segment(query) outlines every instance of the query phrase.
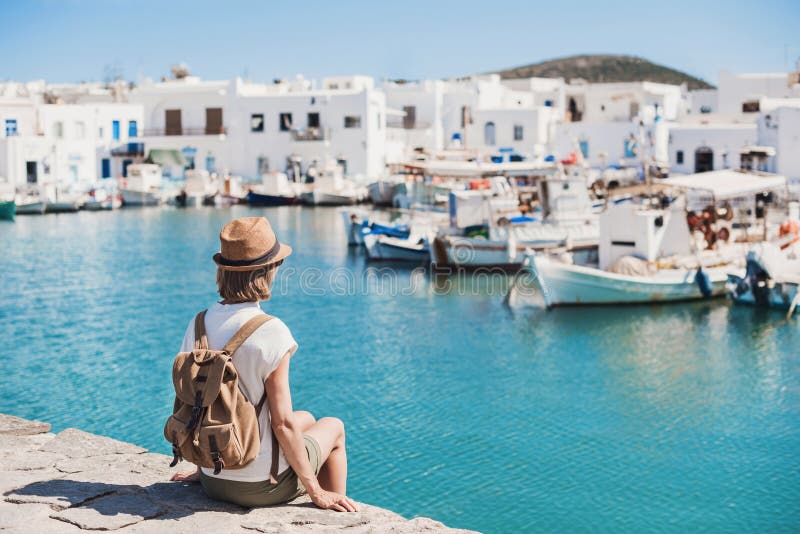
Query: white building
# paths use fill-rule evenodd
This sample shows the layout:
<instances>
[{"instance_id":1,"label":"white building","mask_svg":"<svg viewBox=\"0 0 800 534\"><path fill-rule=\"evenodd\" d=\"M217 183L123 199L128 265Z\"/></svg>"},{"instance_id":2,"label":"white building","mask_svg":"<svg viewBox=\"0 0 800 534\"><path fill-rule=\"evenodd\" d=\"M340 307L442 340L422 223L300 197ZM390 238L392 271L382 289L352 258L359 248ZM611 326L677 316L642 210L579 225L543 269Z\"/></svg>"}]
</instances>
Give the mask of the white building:
<instances>
[{"instance_id":1,"label":"white building","mask_svg":"<svg viewBox=\"0 0 800 534\"><path fill-rule=\"evenodd\" d=\"M179 79L141 85L131 92L130 99L142 105L148 125L143 140L147 149L176 150L182 153L189 167L218 172L226 171L253 179L268 170L286 170L289 158L302 160L303 169L314 162L321 164L328 160L338 160L350 175L380 175L385 163L385 134L386 108L384 95L375 89L372 78L360 76L325 79L319 89L310 81L299 78L290 82L281 81L271 84L248 83L238 78L228 81L204 81L190 76ZM183 172L180 168L171 168L168 173Z\"/></svg>"},{"instance_id":2,"label":"white building","mask_svg":"<svg viewBox=\"0 0 800 534\"><path fill-rule=\"evenodd\" d=\"M718 111L724 113L759 112L759 101L763 98L774 98L778 99L791 98L800 98L800 85L797 72L791 73L755 73L735 74L724 70L719 72Z\"/></svg>"},{"instance_id":3,"label":"white building","mask_svg":"<svg viewBox=\"0 0 800 534\"><path fill-rule=\"evenodd\" d=\"M4 126L0 133L0 178L7 187L17 188L51 184L63 186L91 184L101 178L108 178L119 175L122 171L121 163L113 160L112 151L122 146L127 152L131 140L137 138L142 122L142 107L134 105L114 102L110 89L104 93L96 88L91 91L75 90L83 86L68 86L72 102L81 102L87 94L91 94L86 103L48 103L65 101L56 90L40 81L22 85L10 82L0 86L0 122Z\"/></svg>"}]
</instances>

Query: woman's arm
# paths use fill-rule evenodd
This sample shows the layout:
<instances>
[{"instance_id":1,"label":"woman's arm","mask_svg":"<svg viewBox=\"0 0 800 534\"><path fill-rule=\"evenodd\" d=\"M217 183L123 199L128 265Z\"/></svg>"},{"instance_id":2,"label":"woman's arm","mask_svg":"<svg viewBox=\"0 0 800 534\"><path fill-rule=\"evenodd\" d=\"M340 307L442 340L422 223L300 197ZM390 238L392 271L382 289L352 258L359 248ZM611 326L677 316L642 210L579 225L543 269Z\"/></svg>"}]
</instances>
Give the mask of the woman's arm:
<instances>
[{"instance_id":1,"label":"woman's arm","mask_svg":"<svg viewBox=\"0 0 800 534\"><path fill-rule=\"evenodd\" d=\"M342 511L357 511L354 503L345 496L322 489L310 464L306 450L302 430L295 420L289 385L289 365L292 353L287 353L282 359L278 367L265 381L265 386L268 393L268 401L273 432L281 446L289 463L306 489L314 504L321 508Z\"/></svg>"}]
</instances>

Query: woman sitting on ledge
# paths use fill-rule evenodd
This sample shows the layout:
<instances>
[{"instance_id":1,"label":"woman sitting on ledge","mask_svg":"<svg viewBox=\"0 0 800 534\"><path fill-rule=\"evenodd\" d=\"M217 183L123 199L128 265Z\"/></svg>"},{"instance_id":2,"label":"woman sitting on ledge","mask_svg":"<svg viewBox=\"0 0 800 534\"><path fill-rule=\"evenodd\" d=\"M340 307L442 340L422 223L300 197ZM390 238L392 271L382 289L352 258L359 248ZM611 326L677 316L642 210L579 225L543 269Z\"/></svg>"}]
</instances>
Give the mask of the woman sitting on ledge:
<instances>
[{"instance_id":1,"label":"woman sitting on ledge","mask_svg":"<svg viewBox=\"0 0 800 534\"><path fill-rule=\"evenodd\" d=\"M200 481L206 493L212 498L250 507L273 505L287 502L307 492L314 504L321 508L342 511L358 511L356 503L346 496L347 463L344 426L340 419L328 417L316 421L310 412L293 410L289 382L289 364L297 345L288 327L280 319L272 318L259 327L236 351L233 360L242 393L255 406L266 392L268 410L261 410L259 415L260 449L257 458L242 468L221 470L216 476L213 469L198 468L196 472L175 474L172 481ZM266 217L237 218L225 226L220 233L221 251L213 257L217 265L217 285L222 301L212 305L205 314L205 328L209 349L220 350L243 325L262 312L258 301L268 301L277 269L291 252L290 246L279 243ZM181 352L191 351L195 344L195 325L193 319L187 328ZM274 446L279 447L277 477L270 483L270 464Z\"/></svg>"}]
</instances>

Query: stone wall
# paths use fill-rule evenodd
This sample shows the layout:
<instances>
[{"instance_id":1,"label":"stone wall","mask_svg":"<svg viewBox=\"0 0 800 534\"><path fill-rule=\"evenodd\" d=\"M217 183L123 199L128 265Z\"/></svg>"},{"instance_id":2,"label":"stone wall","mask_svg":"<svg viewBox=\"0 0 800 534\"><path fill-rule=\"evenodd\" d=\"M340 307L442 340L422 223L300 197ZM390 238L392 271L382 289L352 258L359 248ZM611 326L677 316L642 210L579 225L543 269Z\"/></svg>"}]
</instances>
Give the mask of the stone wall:
<instances>
[{"instance_id":1,"label":"stone wall","mask_svg":"<svg viewBox=\"0 0 800 534\"><path fill-rule=\"evenodd\" d=\"M285 505L265 508L248 509L207 499L198 484L168 482L170 476L180 468L187 470L186 462L173 469L168 467L171 458L150 452L134 445L72 429L53 434L48 424L0 414L0 532L63 533L95 530L134 533L152 532L189 533L205 532L280 533L320 532L377 533L458 532L428 518L406 519L388 510L361 504L361 512L343 513L317 509L306 496Z\"/></svg>"}]
</instances>

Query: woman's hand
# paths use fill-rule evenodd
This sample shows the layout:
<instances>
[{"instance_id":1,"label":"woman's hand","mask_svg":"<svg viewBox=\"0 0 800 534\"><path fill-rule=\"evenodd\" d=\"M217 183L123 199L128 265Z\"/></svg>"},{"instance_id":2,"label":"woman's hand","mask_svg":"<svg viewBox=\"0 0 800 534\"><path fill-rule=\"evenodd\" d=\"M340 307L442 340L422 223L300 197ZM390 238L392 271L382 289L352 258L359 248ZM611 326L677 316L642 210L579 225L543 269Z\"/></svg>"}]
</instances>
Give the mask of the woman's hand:
<instances>
[{"instance_id":1,"label":"woman's hand","mask_svg":"<svg viewBox=\"0 0 800 534\"><path fill-rule=\"evenodd\" d=\"M198 469L192 472L179 473L175 473L170 479L171 481L186 482L200 482L200 470Z\"/></svg>"},{"instance_id":2,"label":"woman's hand","mask_svg":"<svg viewBox=\"0 0 800 534\"><path fill-rule=\"evenodd\" d=\"M344 495L333 492L327 491L323 489L319 489L310 496L314 504L321 509L329 509L341 512L355 512L359 511L357 504L351 499Z\"/></svg>"}]
</instances>

